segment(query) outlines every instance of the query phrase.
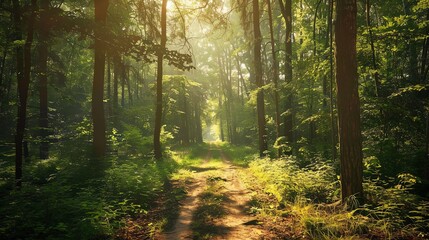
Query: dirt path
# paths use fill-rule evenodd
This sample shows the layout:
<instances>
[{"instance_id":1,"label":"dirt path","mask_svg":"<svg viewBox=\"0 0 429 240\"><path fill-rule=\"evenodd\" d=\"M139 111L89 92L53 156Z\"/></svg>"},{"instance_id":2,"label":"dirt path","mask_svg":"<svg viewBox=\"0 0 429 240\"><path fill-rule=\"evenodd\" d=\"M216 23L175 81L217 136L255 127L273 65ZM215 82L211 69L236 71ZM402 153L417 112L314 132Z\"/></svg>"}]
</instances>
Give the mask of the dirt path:
<instances>
[{"instance_id":1,"label":"dirt path","mask_svg":"<svg viewBox=\"0 0 429 240\"><path fill-rule=\"evenodd\" d=\"M186 188L187 194L186 198L180 203L181 205L179 216L174 225L173 230L164 234L163 239L167 240L186 239L192 239L192 233L191 229L192 217L193 213L197 207L199 202L198 196L203 192L205 184L205 176L204 171L199 171L201 172L194 171L193 178L187 186ZM201 169L205 169L205 167L211 158L211 150L209 150L204 160L204 163L200 167Z\"/></svg>"},{"instance_id":2,"label":"dirt path","mask_svg":"<svg viewBox=\"0 0 429 240\"><path fill-rule=\"evenodd\" d=\"M187 184L187 196L181 203L181 207L179 216L172 231L164 234L163 238L167 240L186 239L232 239L236 240L245 239L260 239L264 234L264 230L258 225L255 217L247 213L246 208L247 203L251 200L251 192L247 190L240 180L239 173L241 168L231 164L227 155L218 149L212 149L208 151L203 163L193 169L191 184ZM215 193L222 196L222 201L218 204L223 214L219 217L210 217L210 223L205 225L197 230L193 221L197 221L196 213L210 205L204 206L202 198L207 195L207 191L211 186L211 181L218 181L219 185ZM212 156L212 151L219 151L219 159L214 160Z\"/></svg>"}]
</instances>

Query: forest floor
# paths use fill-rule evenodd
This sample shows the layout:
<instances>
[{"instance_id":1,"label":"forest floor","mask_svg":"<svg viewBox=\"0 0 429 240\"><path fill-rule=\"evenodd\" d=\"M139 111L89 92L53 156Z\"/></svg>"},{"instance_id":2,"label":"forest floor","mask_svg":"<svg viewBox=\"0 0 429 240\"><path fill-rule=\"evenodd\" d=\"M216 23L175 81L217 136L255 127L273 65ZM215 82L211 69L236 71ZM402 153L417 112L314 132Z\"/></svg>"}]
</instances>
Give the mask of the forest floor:
<instances>
[{"instance_id":1,"label":"forest floor","mask_svg":"<svg viewBox=\"0 0 429 240\"><path fill-rule=\"evenodd\" d=\"M187 177L185 181L186 196L180 203L181 207L178 216L172 229L163 234L161 238L166 240L181 239L259 239L268 234L259 223L259 220L253 215L249 214L249 203L252 199L252 191L248 190L240 177L244 168L232 164L228 155L220 149L212 146L211 145L201 165L189 168L192 174Z\"/></svg>"},{"instance_id":2,"label":"forest floor","mask_svg":"<svg viewBox=\"0 0 429 240\"><path fill-rule=\"evenodd\" d=\"M343 207L325 200L318 203L310 202L326 195L330 181L321 182L326 170L299 170L288 168L283 159L277 160L264 159L252 160L252 149L231 147L227 145L206 144L189 148L176 149L172 157L180 166L177 170L170 174L156 200L149 211L136 218L129 218L116 239L126 240L145 239L167 240L190 239L198 240L207 239L255 240L302 239L427 239L426 220L426 207L419 202L416 206L422 208L414 211L419 222L405 225L395 209L383 210L399 216L395 219L371 218L371 214L362 215L355 211L350 212ZM294 202L278 200L278 196L289 196L294 191L306 191L311 200L296 197ZM287 192L277 183L278 179L283 179L283 184L294 190ZM364 207L358 210L369 213L379 211ZM392 199L388 203L397 204Z\"/></svg>"},{"instance_id":3,"label":"forest floor","mask_svg":"<svg viewBox=\"0 0 429 240\"><path fill-rule=\"evenodd\" d=\"M126 225L117 235L117 239L125 239L129 240L142 239L170 240L189 239L199 240L206 239L256 240L261 239L296 239L297 233L302 240L302 235L298 229L292 229L289 219L259 214L259 212L254 209L260 207L260 201L267 203L274 201L257 184L253 176L249 171L242 156L230 156L233 152L228 151L227 147L215 144L207 144L195 153L190 153L187 149L179 158L185 158L184 167L171 175L164 187L164 191L160 193L157 200L152 205L152 209L147 213L137 218L128 219Z\"/></svg>"}]
</instances>

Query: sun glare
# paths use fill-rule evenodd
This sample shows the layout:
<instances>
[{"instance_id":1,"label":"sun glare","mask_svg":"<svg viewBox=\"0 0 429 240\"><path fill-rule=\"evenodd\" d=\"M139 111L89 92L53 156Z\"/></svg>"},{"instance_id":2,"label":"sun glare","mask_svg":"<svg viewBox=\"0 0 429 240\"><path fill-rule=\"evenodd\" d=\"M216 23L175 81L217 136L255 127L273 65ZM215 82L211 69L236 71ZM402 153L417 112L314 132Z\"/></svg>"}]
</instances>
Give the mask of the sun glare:
<instances>
[{"instance_id":1,"label":"sun glare","mask_svg":"<svg viewBox=\"0 0 429 240\"><path fill-rule=\"evenodd\" d=\"M167 2L167 12L171 12L175 10L176 7L174 2L172 1L174 0L171 0Z\"/></svg>"}]
</instances>

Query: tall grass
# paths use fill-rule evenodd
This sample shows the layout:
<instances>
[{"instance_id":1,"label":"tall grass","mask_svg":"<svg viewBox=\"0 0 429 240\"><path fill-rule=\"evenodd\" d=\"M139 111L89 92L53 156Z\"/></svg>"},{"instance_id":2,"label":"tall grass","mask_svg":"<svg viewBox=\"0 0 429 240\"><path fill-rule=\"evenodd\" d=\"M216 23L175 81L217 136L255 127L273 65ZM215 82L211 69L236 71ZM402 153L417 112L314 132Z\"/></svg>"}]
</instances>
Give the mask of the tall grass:
<instances>
[{"instance_id":1,"label":"tall grass","mask_svg":"<svg viewBox=\"0 0 429 240\"><path fill-rule=\"evenodd\" d=\"M350 212L339 203L339 182L332 165L324 163L316 163L303 168L298 165L296 159L288 157L280 159L255 159L249 165L249 171L253 176L251 183L261 194L257 195L253 202L253 211L271 218L275 216L288 218L292 219L293 229L300 231L309 239L422 239L429 237L429 202L410 193L407 188L395 187L386 188L384 183L379 180L365 179L365 192L368 203Z\"/></svg>"}]
</instances>

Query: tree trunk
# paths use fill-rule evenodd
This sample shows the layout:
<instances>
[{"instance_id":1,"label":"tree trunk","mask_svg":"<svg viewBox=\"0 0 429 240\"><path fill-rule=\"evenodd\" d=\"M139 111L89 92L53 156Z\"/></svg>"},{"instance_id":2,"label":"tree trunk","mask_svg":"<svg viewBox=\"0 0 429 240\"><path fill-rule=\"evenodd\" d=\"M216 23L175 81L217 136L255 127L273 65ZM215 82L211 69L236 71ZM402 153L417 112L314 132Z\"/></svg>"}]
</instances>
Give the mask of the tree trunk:
<instances>
[{"instance_id":1,"label":"tree trunk","mask_svg":"<svg viewBox=\"0 0 429 240\"><path fill-rule=\"evenodd\" d=\"M426 114L426 162L425 166L426 165L424 174L424 178L429 182L429 107L427 107Z\"/></svg>"},{"instance_id":2,"label":"tree trunk","mask_svg":"<svg viewBox=\"0 0 429 240\"><path fill-rule=\"evenodd\" d=\"M116 55L114 55L113 58L114 71L113 86L113 111L115 116L117 115L118 103L119 99L118 96L118 92L119 78L118 80L120 68L119 67L119 62L118 58L120 58Z\"/></svg>"},{"instance_id":3,"label":"tree trunk","mask_svg":"<svg viewBox=\"0 0 429 240\"><path fill-rule=\"evenodd\" d=\"M107 11L109 3L108 0L94 0L95 14L95 21L97 25L94 33L95 37L94 48L94 71L92 95L92 108L93 130L93 140L94 152L97 157L102 157L105 155L106 147L106 138L105 134L106 128L103 99L104 91L104 85L105 63L106 51L105 44L102 38L105 25L106 25Z\"/></svg>"},{"instance_id":4,"label":"tree trunk","mask_svg":"<svg viewBox=\"0 0 429 240\"><path fill-rule=\"evenodd\" d=\"M243 76L241 68L241 64L238 57L236 57L237 69L238 74L242 84L243 89L244 87L244 92L249 99L250 92L249 94L249 92Z\"/></svg>"},{"instance_id":5,"label":"tree trunk","mask_svg":"<svg viewBox=\"0 0 429 240\"><path fill-rule=\"evenodd\" d=\"M220 80L219 83L219 104L218 102L219 108L218 106L219 111L219 115L220 129L220 133L221 141L224 142L225 140L223 124L223 118L222 114L223 112L222 107L223 109L222 96L222 85Z\"/></svg>"},{"instance_id":6,"label":"tree trunk","mask_svg":"<svg viewBox=\"0 0 429 240\"><path fill-rule=\"evenodd\" d=\"M49 37L48 18L48 13L50 1L48 0L41 0L40 11L41 9L40 23L38 27L39 33L38 60L39 58L38 65L39 93L39 133L41 140L39 150L39 155L40 159L49 159L49 142L48 135L49 137L48 112L48 97L47 80L48 70L47 66L48 58L48 41Z\"/></svg>"},{"instance_id":7,"label":"tree trunk","mask_svg":"<svg viewBox=\"0 0 429 240\"><path fill-rule=\"evenodd\" d=\"M293 100L292 78L292 0L287 0L283 4L283 0L279 0L282 15L285 20L286 24L286 29L285 46L286 50L285 57L285 79L286 83L289 87L289 92L286 97L285 102L285 111L286 113L284 119L284 136L286 137L286 141L293 146L294 139L293 132L293 113L292 104Z\"/></svg>"},{"instance_id":8,"label":"tree trunk","mask_svg":"<svg viewBox=\"0 0 429 240\"><path fill-rule=\"evenodd\" d=\"M426 69L428 55L429 45L429 37L426 37L423 42L423 47L421 61L421 67L420 74L421 78L420 82L423 83L427 82L426 81L427 75L427 67ZM426 20L429 21L429 8L426 13ZM426 36L428 36L429 34L429 28L427 28L426 32Z\"/></svg>"},{"instance_id":9,"label":"tree trunk","mask_svg":"<svg viewBox=\"0 0 429 240\"><path fill-rule=\"evenodd\" d=\"M30 80L31 66L31 50L33 38L36 6L37 0L31 0L31 15L28 20L27 29L27 35L24 46L24 50L19 46L16 47L17 68L18 94L19 98L18 107L18 112L15 145L16 156L15 161L15 184L17 188L20 188L22 184L22 169L23 147L23 141L26 124L27 106L28 92ZM15 27L15 40L19 41L22 39L21 20L22 14L19 0L13 0L13 15Z\"/></svg>"},{"instance_id":10,"label":"tree trunk","mask_svg":"<svg viewBox=\"0 0 429 240\"><path fill-rule=\"evenodd\" d=\"M276 136L278 139L281 135L280 124L280 119L279 98L279 91L278 87L279 71L279 64L277 58L275 47L274 31L273 26L273 21L271 4L271 0L266 0L267 2L268 11L269 19L270 37L271 45L271 51L273 62L273 74L274 92L275 114ZM278 153L279 157L281 155L282 149L278 148Z\"/></svg>"},{"instance_id":11,"label":"tree trunk","mask_svg":"<svg viewBox=\"0 0 429 240\"><path fill-rule=\"evenodd\" d=\"M198 93L195 99L196 103L195 106L195 110L196 134L196 142L199 143L203 143L202 122L201 124L201 97Z\"/></svg>"},{"instance_id":12,"label":"tree trunk","mask_svg":"<svg viewBox=\"0 0 429 240\"><path fill-rule=\"evenodd\" d=\"M262 38L260 28L260 23L259 0L253 0L253 27L254 37L253 41L254 53L254 59L255 77L257 89L257 111L258 129L259 151L260 158L266 155L267 145L267 136L266 132L265 125L264 93L262 88L263 86L262 71L261 50Z\"/></svg>"},{"instance_id":13,"label":"tree trunk","mask_svg":"<svg viewBox=\"0 0 429 240\"><path fill-rule=\"evenodd\" d=\"M376 58L376 54L375 50L374 41L371 23L370 12L371 7L370 0L366 0L366 20L369 33L369 38L371 50L372 62L374 73L375 91L375 95L376 97L380 97L380 88L381 86L379 78L378 68Z\"/></svg>"},{"instance_id":14,"label":"tree trunk","mask_svg":"<svg viewBox=\"0 0 429 240\"><path fill-rule=\"evenodd\" d=\"M124 60L121 60L120 63L121 81L121 107L124 108L125 106L125 80L126 76L125 71L125 65ZM124 58L125 57L121 58L124 59Z\"/></svg>"},{"instance_id":15,"label":"tree trunk","mask_svg":"<svg viewBox=\"0 0 429 240\"><path fill-rule=\"evenodd\" d=\"M337 133L336 129L337 125L337 121L334 110L335 109L334 92L334 72L333 49L333 29L332 25L333 15L333 0L329 0L328 28L329 40L329 78L330 82L329 91L330 104L331 136L331 146L332 158L333 162L336 162L337 156Z\"/></svg>"},{"instance_id":16,"label":"tree trunk","mask_svg":"<svg viewBox=\"0 0 429 240\"><path fill-rule=\"evenodd\" d=\"M228 52L223 55L225 56L220 56L218 57L218 61L220 76L220 86L219 84L220 94L222 94L223 95L225 100L223 105L225 108L225 116L227 133L228 141L229 143L233 143L232 118L231 119L232 114L231 107L232 86L230 85L230 81L229 76L230 78L227 62L226 64Z\"/></svg>"},{"instance_id":17,"label":"tree trunk","mask_svg":"<svg viewBox=\"0 0 429 240\"><path fill-rule=\"evenodd\" d=\"M4 72L6 60L8 50L8 46L5 46L3 47L4 51L3 49L3 54L0 66L0 89L2 89L4 76Z\"/></svg>"},{"instance_id":18,"label":"tree trunk","mask_svg":"<svg viewBox=\"0 0 429 240\"><path fill-rule=\"evenodd\" d=\"M111 58L109 55L107 58L107 89L108 109L108 113L107 115L109 119L112 115L112 102L111 85L111 73L112 75L111 68Z\"/></svg>"},{"instance_id":19,"label":"tree trunk","mask_svg":"<svg viewBox=\"0 0 429 240\"><path fill-rule=\"evenodd\" d=\"M356 55L356 43L357 25L356 21L357 13L357 7L356 0L338 0L336 10L337 18L335 31L336 41L336 56L337 96L339 125L340 147L341 180L342 200L345 204L351 196L355 196L361 205L363 202L363 196L362 177L363 173L362 158L362 147L360 117L360 106L358 90L357 60Z\"/></svg>"},{"instance_id":20,"label":"tree trunk","mask_svg":"<svg viewBox=\"0 0 429 240\"><path fill-rule=\"evenodd\" d=\"M130 72L129 74L130 69L129 66L125 66L124 69L124 77L126 81L127 86L128 96L129 105L130 107L133 103L133 99L131 86L130 79Z\"/></svg>"},{"instance_id":21,"label":"tree trunk","mask_svg":"<svg viewBox=\"0 0 429 240\"><path fill-rule=\"evenodd\" d=\"M17 45L15 48L16 54L16 69L18 88L19 99L18 106L17 126L16 130L15 143L15 183L16 187L20 188L22 184L22 170L23 138L25 127L26 113L27 95L28 90L25 89L26 83L23 77L23 51L22 47ZM14 34L14 41L22 41L21 16L21 8L19 0L14 0L13 3Z\"/></svg>"},{"instance_id":22,"label":"tree trunk","mask_svg":"<svg viewBox=\"0 0 429 240\"><path fill-rule=\"evenodd\" d=\"M232 83L232 65L231 54L229 50L226 53L226 61L225 65L226 69L226 78L225 78L227 82L226 84L227 88L228 102L228 108L230 123L230 142L233 144L237 143L236 142L236 122L234 102L233 96Z\"/></svg>"},{"instance_id":23,"label":"tree trunk","mask_svg":"<svg viewBox=\"0 0 429 240\"><path fill-rule=\"evenodd\" d=\"M0 114L4 112L5 106L8 101L5 91L8 88L5 86L3 86L3 79L5 79L5 71L6 59L8 51L8 46L4 46L4 50L2 58L2 60L0 68L0 109Z\"/></svg>"},{"instance_id":24,"label":"tree trunk","mask_svg":"<svg viewBox=\"0 0 429 240\"><path fill-rule=\"evenodd\" d=\"M158 63L157 73L156 96L157 94L156 101L156 113L155 118L154 141L154 150L155 158L159 160L162 158L162 153L161 149L160 136L162 124L162 92L163 92L162 88L163 66L163 60L166 43L166 26L167 0L162 0L161 21L161 48L158 53L158 58L157 65Z\"/></svg>"},{"instance_id":25,"label":"tree trunk","mask_svg":"<svg viewBox=\"0 0 429 240\"><path fill-rule=\"evenodd\" d=\"M186 93L185 79L182 83L182 87L183 105L183 110L182 129L181 128L182 136L182 144L185 145L189 145L190 140L189 137L189 125L188 121L189 117L189 113L187 100Z\"/></svg>"}]
</instances>

